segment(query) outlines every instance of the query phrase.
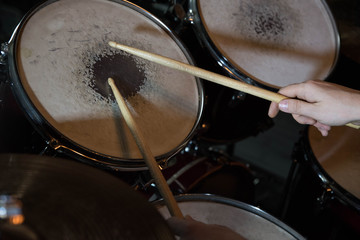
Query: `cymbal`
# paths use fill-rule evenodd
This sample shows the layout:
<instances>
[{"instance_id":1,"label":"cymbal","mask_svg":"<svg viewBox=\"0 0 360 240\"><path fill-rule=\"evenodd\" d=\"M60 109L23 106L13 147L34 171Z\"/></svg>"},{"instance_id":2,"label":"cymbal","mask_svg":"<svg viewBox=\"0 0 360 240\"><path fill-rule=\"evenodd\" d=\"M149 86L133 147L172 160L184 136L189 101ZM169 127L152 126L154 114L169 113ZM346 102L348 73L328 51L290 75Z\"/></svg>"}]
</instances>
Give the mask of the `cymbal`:
<instances>
[{"instance_id":1,"label":"cymbal","mask_svg":"<svg viewBox=\"0 0 360 240\"><path fill-rule=\"evenodd\" d=\"M153 206L139 193L114 176L105 172L82 163L65 159L33 155L24 155L6 154L0 156L0 206L6 204L6 201L11 202L12 207L18 206L18 214L23 215L23 223L17 225L5 220L0 218L0 237L7 236L3 239L14 239L19 236L23 239L159 239L175 239L165 221Z\"/></svg>"}]
</instances>

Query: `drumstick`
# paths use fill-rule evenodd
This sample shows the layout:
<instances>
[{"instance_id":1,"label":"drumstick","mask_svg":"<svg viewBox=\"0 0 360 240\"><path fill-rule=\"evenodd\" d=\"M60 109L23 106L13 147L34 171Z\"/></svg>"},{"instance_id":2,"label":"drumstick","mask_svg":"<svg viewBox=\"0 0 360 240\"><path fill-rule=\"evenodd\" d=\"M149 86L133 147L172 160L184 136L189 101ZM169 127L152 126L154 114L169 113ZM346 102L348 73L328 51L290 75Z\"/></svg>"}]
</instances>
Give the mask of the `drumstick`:
<instances>
[{"instance_id":1,"label":"drumstick","mask_svg":"<svg viewBox=\"0 0 360 240\"><path fill-rule=\"evenodd\" d=\"M199 68L179 61L155 54L120 44L119 44L110 40L109 44L110 46L124 51L140 57L153 62L175 69L179 70L209 81L231 88L265 99L271 101L279 103L282 100L287 98L286 96L263 89L228 77Z\"/></svg>"},{"instance_id":2,"label":"drumstick","mask_svg":"<svg viewBox=\"0 0 360 240\"><path fill-rule=\"evenodd\" d=\"M129 109L126 104L121 94L117 88L112 78L108 78L108 82L113 92L117 102L120 110L139 148L139 149L143 156L152 176L153 177L158 188L168 208L171 215L178 217L183 217L183 216L171 191L163 175L162 174L158 165L150 150L137 126L135 121L131 114Z\"/></svg>"},{"instance_id":3,"label":"drumstick","mask_svg":"<svg viewBox=\"0 0 360 240\"><path fill-rule=\"evenodd\" d=\"M156 54L148 52L138 49L120 44L110 40L109 44L110 46L124 51L145 59L165 66L171 68L182 71L203 79L237 90L256 96L263 99L278 103L288 97L284 96L284 95L267 90L236 80L219 74L215 73L172 59ZM360 129L360 126L352 123L349 123L345 125L356 129Z\"/></svg>"}]
</instances>

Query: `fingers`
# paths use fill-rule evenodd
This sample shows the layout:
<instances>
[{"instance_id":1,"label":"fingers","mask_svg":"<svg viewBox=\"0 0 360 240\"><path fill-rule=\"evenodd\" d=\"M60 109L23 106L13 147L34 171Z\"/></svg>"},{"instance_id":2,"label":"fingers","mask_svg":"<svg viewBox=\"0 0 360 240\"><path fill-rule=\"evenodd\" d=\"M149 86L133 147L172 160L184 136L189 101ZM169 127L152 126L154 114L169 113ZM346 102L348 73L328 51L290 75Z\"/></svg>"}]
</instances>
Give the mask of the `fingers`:
<instances>
[{"instance_id":1,"label":"fingers","mask_svg":"<svg viewBox=\"0 0 360 240\"><path fill-rule=\"evenodd\" d=\"M280 89L279 93L289 97L289 99L282 100L280 103L271 102L268 113L269 117L273 118L274 117L278 114L279 110L288 113L301 115L305 115L312 110L312 106L309 102L314 102L315 100L316 99L311 99L310 101L308 96L306 96L307 91L305 90L306 86L307 85L301 84L293 84L281 89ZM307 99L308 102L304 101L298 99Z\"/></svg>"},{"instance_id":2,"label":"fingers","mask_svg":"<svg viewBox=\"0 0 360 240\"><path fill-rule=\"evenodd\" d=\"M287 86L279 90L279 93L284 95L290 98L294 98L301 99L305 100L309 102L313 102L317 100L317 96L318 95L314 94L314 89L323 84L323 81L317 80L310 80L302 83L292 84Z\"/></svg>"},{"instance_id":3,"label":"fingers","mask_svg":"<svg viewBox=\"0 0 360 240\"><path fill-rule=\"evenodd\" d=\"M331 130L331 126L318 122L317 121L314 125L320 132L322 135L322 136L326 137L324 136L328 136L329 131Z\"/></svg>"},{"instance_id":4,"label":"fingers","mask_svg":"<svg viewBox=\"0 0 360 240\"><path fill-rule=\"evenodd\" d=\"M308 117L296 114L292 114L293 118L299 123L301 124L314 125L317 121L315 119Z\"/></svg>"},{"instance_id":5,"label":"fingers","mask_svg":"<svg viewBox=\"0 0 360 240\"><path fill-rule=\"evenodd\" d=\"M272 102L269 108L268 115L273 118L274 117L278 114L279 110L283 112L293 114L294 117L299 123L304 124L313 124L316 122L314 119L304 116L308 116L310 112L311 114L313 111L313 107L311 103L308 103L300 100L292 99L284 99L286 100L282 100L279 104Z\"/></svg>"},{"instance_id":6,"label":"fingers","mask_svg":"<svg viewBox=\"0 0 360 240\"><path fill-rule=\"evenodd\" d=\"M330 126L319 122L314 119L305 116L301 116L299 115L293 114L293 118L298 122L301 124L306 124L315 126L320 132L322 135L323 136L327 136L331 128Z\"/></svg>"},{"instance_id":7,"label":"fingers","mask_svg":"<svg viewBox=\"0 0 360 240\"><path fill-rule=\"evenodd\" d=\"M268 116L272 118L273 118L278 114L279 110L278 104L274 102L271 102L268 112Z\"/></svg>"},{"instance_id":8,"label":"fingers","mask_svg":"<svg viewBox=\"0 0 360 240\"><path fill-rule=\"evenodd\" d=\"M311 111L311 104L308 103L300 100L292 99L284 99L286 100L282 100L279 104L279 109L284 112L294 114L305 116L309 114L306 114Z\"/></svg>"}]
</instances>

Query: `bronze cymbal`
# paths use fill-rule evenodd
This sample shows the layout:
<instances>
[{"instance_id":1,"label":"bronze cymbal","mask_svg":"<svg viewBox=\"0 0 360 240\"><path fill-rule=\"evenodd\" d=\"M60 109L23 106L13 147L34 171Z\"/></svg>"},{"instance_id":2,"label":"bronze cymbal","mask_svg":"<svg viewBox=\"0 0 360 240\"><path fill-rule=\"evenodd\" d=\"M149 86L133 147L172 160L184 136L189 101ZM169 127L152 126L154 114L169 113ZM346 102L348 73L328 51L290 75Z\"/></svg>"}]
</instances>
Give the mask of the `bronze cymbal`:
<instances>
[{"instance_id":1,"label":"bronze cymbal","mask_svg":"<svg viewBox=\"0 0 360 240\"><path fill-rule=\"evenodd\" d=\"M165 221L153 206L137 192L114 176L105 172L87 165L65 159L33 155L23 155L7 154L0 156L0 206L10 202L13 211L18 205L17 214L24 217L24 222L8 221L11 217L5 218L0 212L0 238L7 239L113 239L175 239Z\"/></svg>"}]
</instances>

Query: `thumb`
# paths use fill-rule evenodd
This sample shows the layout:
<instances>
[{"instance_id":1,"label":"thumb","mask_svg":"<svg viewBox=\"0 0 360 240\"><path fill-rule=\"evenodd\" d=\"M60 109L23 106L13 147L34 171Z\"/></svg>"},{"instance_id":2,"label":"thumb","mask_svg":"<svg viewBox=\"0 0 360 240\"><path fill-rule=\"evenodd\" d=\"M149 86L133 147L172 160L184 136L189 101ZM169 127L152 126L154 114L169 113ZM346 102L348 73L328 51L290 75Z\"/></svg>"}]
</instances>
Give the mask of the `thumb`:
<instances>
[{"instance_id":1,"label":"thumb","mask_svg":"<svg viewBox=\"0 0 360 240\"><path fill-rule=\"evenodd\" d=\"M285 99L279 102L279 109L284 112L288 113L301 115L305 116L309 115L307 113L311 112L311 104L307 102L301 100L293 99Z\"/></svg>"}]
</instances>

